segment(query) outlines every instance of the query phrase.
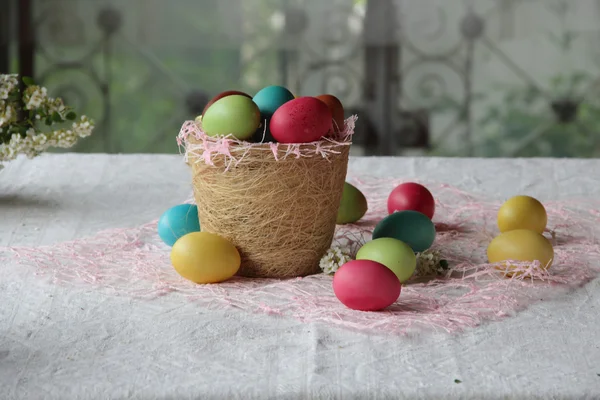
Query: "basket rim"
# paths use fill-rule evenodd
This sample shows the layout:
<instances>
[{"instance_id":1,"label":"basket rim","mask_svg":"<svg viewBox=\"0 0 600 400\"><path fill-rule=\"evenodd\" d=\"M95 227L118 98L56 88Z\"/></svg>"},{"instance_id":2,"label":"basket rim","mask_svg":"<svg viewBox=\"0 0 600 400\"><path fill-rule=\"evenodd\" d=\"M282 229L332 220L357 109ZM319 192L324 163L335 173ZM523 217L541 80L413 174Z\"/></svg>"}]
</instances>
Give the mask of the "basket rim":
<instances>
[{"instance_id":1,"label":"basket rim","mask_svg":"<svg viewBox=\"0 0 600 400\"><path fill-rule=\"evenodd\" d=\"M254 143L241 140L229 136L214 137L208 136L195 121L185 121L177 137L177 142L186 162L189 163L191 157L196 163L201 161L212 166L216 157L225 158L227 164L238 164L246 155L260 151L272 153L275 161L280 161L291 157L296 158L303 158L319 156L327 158L340 154L343 147L351 146L357 116L353 115L344 121L344 130L338 134L336 138L329 138L325 137L317 141L306 143Z\"/></svg>"}]
</instances>

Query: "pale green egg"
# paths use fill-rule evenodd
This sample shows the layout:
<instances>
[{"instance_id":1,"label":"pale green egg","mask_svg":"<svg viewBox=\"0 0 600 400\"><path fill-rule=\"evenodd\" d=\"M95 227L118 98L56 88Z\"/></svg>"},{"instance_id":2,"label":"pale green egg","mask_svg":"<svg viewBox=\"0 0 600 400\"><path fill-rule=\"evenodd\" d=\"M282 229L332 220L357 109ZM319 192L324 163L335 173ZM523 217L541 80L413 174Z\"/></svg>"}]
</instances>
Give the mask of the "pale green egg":
<instances>
[{"instance_id":1,"label":"pale green egg","mask_svg":"<svg viewBox=\"0 0 600 400\"><path fill-rule=\"evenodd\" d=\"M378 262L389 268L397 276L402 284L413 276L416 268L416 255L409 245L399 240L392 238L380 238L368 242L360 248L356 256L356 260L369 260Z\"/></svg>"},{"instance_id":2,"label":"pale green egg","mask_svg":"<svg viewBox=\"0 0 600 400\"><path fill-rule=\"evenodd\" d=\"M231 135L240 140L245 140L250 138L255 132L260 124L260 111L255 103L250 98L240 95L232 95L221 98L214 103L204 112L201 122L203 131L209 136L217 137Z\"/></svg>"}]
</instances>

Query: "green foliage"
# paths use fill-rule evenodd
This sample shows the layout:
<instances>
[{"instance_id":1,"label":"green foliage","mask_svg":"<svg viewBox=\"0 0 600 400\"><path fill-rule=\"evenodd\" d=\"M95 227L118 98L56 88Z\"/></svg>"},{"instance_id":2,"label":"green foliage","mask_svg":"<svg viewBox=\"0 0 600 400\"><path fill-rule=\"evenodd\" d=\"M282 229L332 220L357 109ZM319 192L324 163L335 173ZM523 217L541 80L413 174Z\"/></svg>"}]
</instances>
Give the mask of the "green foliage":
<instances>
[{"instance_id":1,"label":"green foliage","mask_svg":"<svg viewBox=\"0 0 600 400\"><path fill-rule=\"evenodd\" d=\"M22 79L23 83L27 86L31 86L35 84L33 78L29 77L23 77Z\"/></svg>"},{"instance_id":2,"label":"green foliage","mask_svg":"<svg viewBox=\"0 0 600 400\"><path fill-rule=\"evenodd\" d=\"M552 77L546 86L548 92L542 92L535 87L527 85L517 86L498 85L494 90L494 95L501 94L500 99L489 100L489 96L478 92L475 102L487 102L488 106L482 114L475 117L473 124L475 155L483 157L594 157L600 155L600 101L593 94L594 78L586 72L578 71L570 74L560 74ZM552 108L552 102L566 100L578 102L574 121L565 123L561 122ZM464 121L463 105L455 100L446 98L441 100L433 110L439 112L454 112ZM435 155L456 156L465 155L465 152L452 153L444 149L436 149L430 154Z\"/></svg>"},{"instance_id":3,"label":"green foliage","mask_svg":"<svg viewBox=\"0 0 600 400\"><path fill-rule=\"evenodd\" d=\"M532 87L511 87L504 91L502 102L498 105L492 105L476 123L476 130L483 140L477 146L477 155L485 156L546 157L593 157L600 154L600 103L592 96L584 96L592 84L592 77L582 72L577 72L570 75L558 75L552 78L549 85L549 97ZM568 100L579 103L574 120L562 123L552 108L552 101Z\"/></svg>"}]
</instances>

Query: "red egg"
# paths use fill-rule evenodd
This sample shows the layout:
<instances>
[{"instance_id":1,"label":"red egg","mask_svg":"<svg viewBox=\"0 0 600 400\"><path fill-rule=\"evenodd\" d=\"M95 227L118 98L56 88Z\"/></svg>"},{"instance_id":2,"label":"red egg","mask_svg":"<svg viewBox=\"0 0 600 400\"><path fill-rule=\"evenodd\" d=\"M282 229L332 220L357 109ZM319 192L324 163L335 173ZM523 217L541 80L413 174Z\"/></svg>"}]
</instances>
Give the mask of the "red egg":
<instances>
[{"instance_id":1,"label":"red egg","mask_svg":"<svg viewBox=\"0 0 600 400\"><path fill-rule=\"evenodd\" d=\"M368 260L355 260L347 263L340 267L336 272L333 279L333 289L336 296L345 306L351 309L363 311L376 311L381 310L391 305L399 298L401 289L401 284L396 275L388 268L384 265L374 261Z\"/></svg>"},{"instance_id":2,"label":"red egg","mask_svg":"<svg viewBox=\"0 0 600 400\"><path fill-rule=\"evenodd\" d=\"M229 90L231 91L226 91L219 94L212 98L207 104L204 108L201 115L205 115L204 114L209 107L214 103L220 99L227 96L234 95L238 95L245 96L249 98L253 98L251 96L243 92L238 91L234 90Z\"/></svg>"},{"instance_id":3,"label":"red egg","mask_svg":"<svg viewBox=\"0 0 600 400\"><path fill-rule=\"evenodd\" d=\"M313 97L302 97L289 101L279 107L272 116L270 123L270 131L275 140L281 143L308 143L316 141L327 135L333 129L331 112L328 106L324 102Z\"/></svg>"},{"instance_id":4,"label":"red egg","mask_svg":"<svg viewBox=\"0 0 600 400\"><path fill-rule=\"evenodd\" d=\"M419 212L426 215L430 219L432 219L435 211L435 201L430 191L425 187L417 183L404 183L396 187L389 196L387 204L389 214L399 211L411 210Z\"/></svg>"},{"instance_id":5,"label":"red egg","mask_svg":"<svg viewBox=\"0 0 600 400\"><path fill-rule=\"evenodd\" d=\"M332 115L334 132L339 132L344 130L344 109L342 104L340 100L336 97L329 94L325 94L315 97L324 102L328 106L330 110Z\"/></svg>"}]
</instances>

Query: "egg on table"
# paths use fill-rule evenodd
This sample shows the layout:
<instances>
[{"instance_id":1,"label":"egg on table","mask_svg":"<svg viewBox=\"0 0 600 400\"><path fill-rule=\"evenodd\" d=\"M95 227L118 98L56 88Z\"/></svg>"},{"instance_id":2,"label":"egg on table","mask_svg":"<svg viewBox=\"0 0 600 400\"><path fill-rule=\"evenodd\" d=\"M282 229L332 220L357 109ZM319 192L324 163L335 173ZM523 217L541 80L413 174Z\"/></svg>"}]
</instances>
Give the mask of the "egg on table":
<instances>
[{"instance_id":1,"label":"egg on table","mask_svg":"<svg viewBox=\"0 0 600 400\"><path fill-rule=\"evenodd\" d=\"M428 218L432 219L435 212L435 201L432 194L427 188L420 184L411 182L407 182L399 185L389 195L387 204L388 208L388 213L391 214L396 211L412 210L425 214Z\"/></svg>"},{"instance_id":2,"label":"egg on table","mask_svg":"<svg viewBox=\"0 0 600 400\"><path fill-rule=\"evenodd\" d=\"M158 234L165 244L172 246L181 237L189 233L200 231L200 226L197 206L193 204L182 204L170 208L162 214L158 221L157 228Z\"/></svg>"},{"instance_id":3,"label":"egg on table","mask_svg":"<svg viewBox=\"0 0 600 400\"><path fill-rule=\"evenodd\" d=\"M348 308L361 311L376 311L381 310L391 305L399 298L401 290L401 286L400 282L394 273L383 264L369 260L354 260L342 265L336 272L333 279L333 288L335 296Z\"/></svg>"},{"instance_id":4,"label":"egg on table","mask_svg":"<svg viewBox=\"0 0 600 400\"><path fill-rule=\"evenodd\" d=\"M546 228L547 222L547 213L542 203L538 200L529 196L516 196L507 200L499 209L497 219L498 227L501 232L506 232L517 229L528 229L542 234Z\"/></svg>"},{"instance_id":5,"label":"egg on table","mask_svg":"<svg viewBox=\"0 0 600 400\"><path fill-rule=\"evenodd\" d=\"M345 182L336 221L337 224L343 224L354 223L360 220L364 216L368 209L368 206L366 198L360 190L348 182Z\"/></svg>"},{"instance_id":6,"label":"egg on table","mask_svg":"<svg viewBox=\"0 0 600 400\"><path fill-rule=\"evenodd\" d=\"M224 281L234 276L240 268L241 262L241 258L239 252L233 244L225 239L215 234L204 232L193 232L179 238L172 247L171 254L171 262L176 272L186 279L199 284L216 283Z\"/></svg>"},{"instance_id":7,"label":"egg on table","mask_svg":"<svg viewBox=\"0 0 600 400\"><path fill-rule=\"evenodd\" d=\"M410 279L416 270L416 255L410 246L399 240L392 238L378 238L363 245L356 254L356 260L369 260L378 262L389 268L397 277L402 284Z\"/></svg>"},{"instance_id":8,"label":"egg on table","mask_svg":"<svg viewBox=\"0 0 600 400\"><path fill-rule=\"evenodd\" d=\"M522 229L518 229L502 233L493 239L488 246L487 251L487 255L489 263L499 263L510 260L524 262L530 262L539 261L540 265L543 269L547 269L552 265L554 257L554 252L553 247L549 240L541 234L532 230ZM498 269L506 269L507 266L501 265ZM508 270L517 268L509 265Z\"/></svg>"},{"instance_id":9,"label":"egg on table","mask_svg":"<svg viewBox=\"0 0 600 400\"><path fill-rule=\"evenodd\" d=\"M275 140L282 143L308 143L320 140L332 131L332 118L330 108L323 102L313 97L302 97L289 101L277 109L270 120L270 131Z\"/></svg>"},{"instance_id":10,"label":"egg on table","mask_svg":"<svg viewBox=\"0 0 600 400\"><path fill-rule=\"evenodd\" d=\"M222 98L213 103L203 114L201 123L203 131L209 136L224 136L231 135L237 139L242 140L249 139L255 132L260 124L260 112L256 104L248 97L240 95L231 95Z\"/></svg>"},{"instance_id":11,"label":"egg on table","mask_svg":"<svg viewBox=\"0 0 600 400\"><path fill-rule=\"evenodd\" d=\"M419 212L410 210L399 211L389 215L380 221L376 226L373 232L373 239L388 237L397 239L407 244L412 248L414 252L422 252L430 248L435 240L436 234L435 227L432 221L425 215Z\"/></svg>"}]
</instances>

